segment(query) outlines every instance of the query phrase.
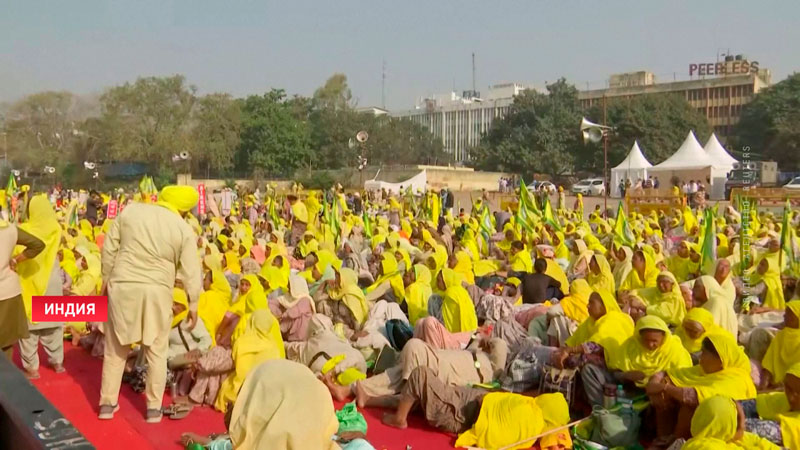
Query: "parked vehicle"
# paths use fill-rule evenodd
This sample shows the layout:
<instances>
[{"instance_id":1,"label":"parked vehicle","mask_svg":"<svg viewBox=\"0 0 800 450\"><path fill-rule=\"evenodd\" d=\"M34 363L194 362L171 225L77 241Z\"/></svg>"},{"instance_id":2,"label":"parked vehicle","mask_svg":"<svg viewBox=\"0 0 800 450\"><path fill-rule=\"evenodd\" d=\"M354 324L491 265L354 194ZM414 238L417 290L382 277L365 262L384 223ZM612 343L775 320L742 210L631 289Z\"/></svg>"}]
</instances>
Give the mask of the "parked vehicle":
<instances>
[{"instance_id":1,"label":"parked vehicle","mask_svg":"<svg viewBox=\"0 0 800 450\"><path fill-rule=\"evenodd\" d=\"M733 169L727 175L727 179L725 183L725 198L729 198L733 188L752 187L777 187L778 178L777 163L772 161L751 161L745 163L737 162L733 164Z\"/></svg>"},{"instance_id":2,"label":"parked vehicle","mask_svg":"<svg viewBox=\"0 0 800 450\"><path fill-rule=\"evenodd\" d=\"M556 192L556 186L552 183L548 181L532 181L527 187L529 191L540 191L545 190L548 194L552 194Z\"/></svg>"},{"instance_id":3,"label":"parked vehicle","mask_svg":"<svg viewBox=\"0 0 800 450\"><path fill-rule=\"evenodd\" d=\"M574 195L579 193L586 196L601 196L605 195L605 186L602 178L590 178L579 181L571 187L571 191Z\"/></svg>"},{"instance_id":4,"label":"parked vehicle","mask_svg":"<svg viewBox=\"0 0 800 450\"><path fill-rule=\"evenodd\" d=\"M784 188L789 189L800 189L800 176L798 176L789 181L788 183L784 185Z\"/></svg>"}]
</instances>

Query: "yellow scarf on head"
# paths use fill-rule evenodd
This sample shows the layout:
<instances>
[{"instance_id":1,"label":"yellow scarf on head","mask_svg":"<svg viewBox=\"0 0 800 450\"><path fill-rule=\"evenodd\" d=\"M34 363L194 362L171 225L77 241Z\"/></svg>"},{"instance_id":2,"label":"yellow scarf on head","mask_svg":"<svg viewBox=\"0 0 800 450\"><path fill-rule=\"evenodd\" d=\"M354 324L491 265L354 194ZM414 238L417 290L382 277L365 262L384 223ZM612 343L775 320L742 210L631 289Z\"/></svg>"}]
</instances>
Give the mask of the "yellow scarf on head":
<instances>
[{"instance_id":1,"label":"yellow scarf on head","mask_svg":"<svg viewBox=\"0 0 800 450\"><path fill-rule=\"evenodd\" d=\"M266 296L263 287L256 274L249 274L242 277L242 280L248 281L250 285L250 289L238 300L244 302L245 309L245 313L248 314L260 309L268 308Z\"/></svg>"},{"instance_id":2,"label":"yellow scarf on head","mask_svg":"<svg viewBox=\"0 0 800 450\"><path fill-rule=\"evenodd\" d=\"M569 288L569 282L565 272L557 262L550 258L546 258L547 266L545 274L558 281L559 281L562 294L567 295Z\"/></svg>"},{"instance_id":3,"label":"yellow scarf on head","mask_svg":"<svg viewBox=\"0 0 800 450\"><path fill-rule=\"evenodd\" d=\"M566 316L577 323L581 323L588 319L589 315L587 309L589 298L593 291L589 284L585 279L575 279L570 285L569 295L563 298L559 303L562 307Z\"/></svg>"},{"instance_id":4,"label":"yellow scarf on head","mask_svg":"<svg viewBox=\"0 0 800 450\"><path fill-rule=\"evenodd\" d=\"M381 261L381 275L372 285L366 288L366 292L369 293L373 291L386 281L389 281L398 303L402 303L405 293L405 289L403 284L401 272L398 269L397 261L392 253L383 253Z\"/></svg>"},{"instance_id":5,"label":"yellow scarf on head","mask_svg":"<svg viewBox=\"0 0 800 450\"><path fill-rule=\"evenodd\" d=\"M174 186L166 186L160 191L158 204L167 208L177 213L182 212L187 212L193 209L197 204L199 200L199 195L196 189L190 186Z\"/></svg>"},{"instance_id":6,"label":"yellow scarf on head","mask_svg":"<svg viewBox=\"0 0 800 450\"><path fill-rule=\"evenodd\" d=\"M173 316L173 319L171 327L173 328L179 325L188 314L188 298L186 292L182 288L174 287L173 290L173 302L184 306L183 311L178 314Z\"/></svg>"},{"instance_id":7,"label":"yellow scarf on head","mask_svg":"<svg viewBox=\"0 0 800 450\"><path fill-rule=\"evenodd\" d=\"M408 286L405 291L405 300L408 306L408 310L409 320L413 327L420 318L428 317L428 300L432 294L430 270L422 264L415 264L412 269L415 275L415 281Z\"/></svg>"},{"instance_id":8,"label":"yellow scarf on head","mask_svg":"<svg viewBox=\"0 0 800 450\"><path fill-rule=\"evenodd\" d=\"M783 327L775 336L770 344L762 361L763 368L771 373L775 383L782 383L789 368L795 364L800 362L800 332L800 328L795 328ZM800 300L792 300L786 304L786 309L790 310L795 316L800 317Z\"/></svg>"},{"instance_id":9,"label":"yellow scarf on head","mask_svg":"<svg viewBox=\"0 0 800 450\"><path fill-rule=\"evenodd\" d=\"M765 297L763 303L766 307L778 310L783 310L786 306L780 272L778 269L777 257L768 257L766 256L761 259L768 261L768 270L762 275L756 271L752 276L750 283L756 284L763 280L766 287Z\"/></svg>"},{"instance_id":10,"label":"yellow scarf on head","mask_svg":"<svg viewBox=\"0 0 800 450\"><path fill-rule=\"evenodd\" d=\"M792 411L787 397L785 392L773 392L771 393L759 394L756 399L757 412L762 419L776 421L780 423L784 447L792 449L800 448L800 411ZM800 363L795 363L788 369L786 373L796 377L800 378Z\"/></svg>"},{"instance_id":11,"label":"yellow scarf on head","mask_svg":"<svg viewBox=\"0 0 800 450\"><path fill-rule=\"evenodd\" d=\"M736 434L738 426L738 414L735 402L726 396L716 395L702 401L695 411L691 421L691 432L693 437L686 442L682 448L684 450L724 450L738 448L732 442Z\"/></svg>"},{"instance_id":12,"label":"yellow scarf on head","mask_svg":"<svg viewBox=\"0 0 800 450\"><path fill-rule=\"evenodd\" d=\"M232 298L231 288L223 273L218 269L211 271L212 282L209 290L204 292L199 296L198 305L198 315L202 320L211 337L213 343L215 346L216 331L230 306L231 296Z\"/></svg>"},{"instance_id":13,"label":"yellow scarf on head","mask_svg":"<svg viewBox=\"0 0 800 450\"><path fill-rule=\"evenodd\" d=\"M598 291L616 292L616 286L613 273L606 257L601 254L596 254L592 257L596 262L600 270L600 274L596 274L590 270L587 273L586 279L592 289Z\"/></svg>"},{"instance_id":14,"label":"yellow scarf on head","mask_svg":"<svg viewBox=\"0 0 800 450\"><path fill-rule=\"evenodd\" d=\"M240 261L237 250L230 250L226 251L224 255L226 263L226 269L234 274L241 274L241 268Z\"/></svg>"},{"instance_id":15,"label":"yellow scarf on head","mask_svg":"<svg viewBox=\"0 0 800 450\"><path fill-rule=\"evenodd\" d=\"M565 243L565 237L563 232L557 231L555 233L559 241L558 246L555 246L555 258L560 259L569 260L569 250Z\"/></svg>"},{"instance_id":16,"label":"yellow scarf on head","mask_svg":"<svg viewBox=\"0 0 800 450\"><path fill-rule=\"evenodd\" d=\"M729 332L708 335L722 362L722 370L709 374L705 373L700 365L687 368L675 369L666 371L670 378L677 387L690 387L695 389L701 402L716 395L725 395L737 400L752 399L756 397L756 390L751 377L751 368L749 359L742 348L738 346L735 338Z\"/></svg>"},{"instance_id":17,"label":"yellow scarf on head","mask_svg":"<svg viewBox=\"0 0 800 450\"><path fill-rule=\"evenodd\" d=\"M681 324L686 314L686 308L684 300L680 290L679 284L672 273L668 272L661 272L656 279L665 278L672 282L672 287L669 292L663 293L658 286L646 288L635 291L635 295L640 298L646 303L647 307L646 311L648 315L653 315L659 317L672 326L677 326Z\"/></svg>"},{"instance_id":18,"label":"yellow scarf on head","mask_svg":"<svg viewBox=\"0 0 800 450\"><path fill-rule=\"evenodd\" d=\"M61 229L52 206L45 194L34 195L29 204L28 215L28 221L19 225L19 228L42 240L45 245L45 249L35 257L18 264L17 271L22 289L23 301L29 321L31 317L32 296L44 295L56 260L61 238Z\"/></svg>"},{"instance_id":19,"label":"yellow scarf on head","mask_svg":"<svg viewBox=\"0 0 800 450\"><path fill-rule=\"evenodd\" d=\"M527 248L524 248L511 256L510 262L512 271L519 272L533 273L533 264L532 259L530 253Z\"/></svg>"},{"instance_id":20,"label":"yellow scarf on head","mask_svg":"<svg viewBox=\"0 0 800 450\"><path fill-rule=\"evenodd\" d=\"M369 312L369 308L363 291L358 285L358 274L351 269L341 267L338 271L340 280L339 285L328 290L329 299L340 301L350 310L357 324L362 325L367 319Z\"/></svg>"},{"instance_id":21,"label":"yellow scarf on head","mask_svg":"<svg viewBox=\"0 0 800 450\"><path fill-rule=\"evenodd\" d=\"M644 278L640 277L639 273L636 269L632 267L626 278L619 287L619 291L641 289L651 287L655 287L659 271L656 267L652 257L648 252L642 251L641 253L643 256L645 261Z\"/></svg>"},{"instance_id":22,"label":"yellow scarf on head","mask_svg":"<svg viewBox=\"0 0 800 450\"><path fill-rule=\"evenodd\" d=\"M465 251L461 250L456 252L455 255L457 262L453 270L461 275L468 284L475 285L475 277L473 271L473 266L472 261L469 255Z\"/></svg>"},{"instance_id":23,"label":"yellow scarf on head","mask_svg":"<svg viewBox=\"0 0 800 450\"><path fill-rule=\"evenodd\" d=\"M269 263L270 262L265 263L260 272L260 276L266 280L269 284L270 289L273 290L280 288L285 291L288 289L288 286L290 274L290 269L286 260L286 258L282 258L284 262L283 267L276 267Z\"/></svg>"},{"instance_id":24,"label":"yellow scarf on head","mask_svg":"<svg viewBox=\"0 0 800 450\"><path fill-rule=\"evenodd\" d=\"M622 249L625 255L624 259L622 261L616 260L613 274L616 287L621 290L621 287L628 277L629 274L632 269L632 261L633 253L632 249L624 245L621 249Z\"/></svg>"},{"instance_id":25,"label":"yellow scarf on head","mask_svg":"<svg viewBox=\"0 0 800 450\"><path fill-rule=\"evenodd\" d=\"M593 342L603 347L606 363L610 362L624 341L634 334L634 323L630 316L621 311L612 294L603 291L599 293L606 311L604 315L595 321L591 316L581 323L575 333L565 342L569 346L577 346L587 342Z\"/></svg>"},{"instance_id":26,"label":"yellow scarf on head","mask_svg":"<svg viewBox=\"0 0 800 450\"><path fill-rule=\"evenodd\" d=\"M465 288L461 284L462 280L461 276L451 269L445 268L440 272L446 288L442 308L442 313L444 324L448 331L453 333L460 332L475 331L478 327L477 318L472 300Z\"/></svg>"},{"instance_id":27,"label":"yellow scarf on head","mask_svg":"<svg viewBox=\"0 0 800 450\"><path fill-rule=\"evenodd\" d=\"M70 277L75 283L79 275L79 270L77 266L76 259L73 251L68 248L61 247L62 256L60 266Z\"/></svg>"},{"instance_id":28,"label":"yellow scarf on head","mask_svg":"<svg viewBox=\"0 0 800 450\"><path fill-rule=\"evenodd\" d=\"M478 447L490 449L502 448L512 450L530 448L536 440L527 441L516 445L511 445L534 437L547 431L567 424L570 418L568 405L562 393L544 394L534 398L512 393L487 393L482 402L478 418L472 428L460 435L455 443L455 447Z\"/></svg>"},{"instance_id":29,"label":"yellow scarf on head","mask_svg":"<svg viewBox=\"0 0 800 450\"><path fill-rule=\"evenodd\" d=\"M692 308L687 313L681 326L677 329L675 333L680 339L684 347L691 353L695 353L701 351L702 343L703 339L709 335L727 331L715 324L713 315L707 310L703 308ZM687 333L683 325L688 321L696 322L702 326L704 330L703 334L696 339L692 339Z\"/></svg>"},{"instance_id":30,"label":"yellow scarf on head","mask_svg":"<svg viewBox=\"0 0 800 450\"><path fill-rule=\"evenodd\" d=\"M612 362L610 368L625 371L639 371L645 374L646 378L636 383L640 387L644 387L652 375L658 372L692 366L692 360L690 355L682 345L680 339L671 333L666 323L659 317L647 315L639 319L636 325L634 335L627 339ZM643 347L640 333L645 330L657 330L664 333L664 341L657 349L650 351Z\"/></svg>"}]
</instances>

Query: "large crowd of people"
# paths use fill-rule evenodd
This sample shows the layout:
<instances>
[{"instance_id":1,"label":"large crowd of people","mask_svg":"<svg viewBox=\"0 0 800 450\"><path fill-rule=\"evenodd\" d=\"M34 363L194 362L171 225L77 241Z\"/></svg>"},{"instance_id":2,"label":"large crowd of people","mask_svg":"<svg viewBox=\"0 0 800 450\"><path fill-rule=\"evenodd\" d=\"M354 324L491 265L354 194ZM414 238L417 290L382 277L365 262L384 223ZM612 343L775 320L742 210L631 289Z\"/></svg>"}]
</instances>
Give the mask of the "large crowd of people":
<instances>
[{"instance_id":1,"label":"large crowd of people","mask_svg":"<svg viewBox=\"0 0 800 450\"><path fill-rule=\"evenodd\" d=\"M339 185L322 192L295 186L288 192L211 191L200 203L196 188L170 185L158 193L33 192L6 192L0 224L0 298L0 345L9 357L17 344L26 375L39 377L39 342L56 372L64 372L64 339L104 360L98 417L113 420L122 382L146 394L146 422L185 417L195 408L213 408L225 414L226 434L210 437L189 429L182 442L212 449L370 449L361 408L385 408L384 424L405 429L414 413L442 432L458 434L454 446L494 449L540 448L554 450L600 444L609 448L636 444L655 449L800 448L800 296L797 230L800 219L787 205L782 215L750 208L675 205L649 213L584 211L580 197L569 209L561 192L555 206L519 185L517 208L501 212L485 196L456 209L450 191L346 193ZM109 295L109 318L105 323L32 323L30 306L33 295ZM172 404L163 405L164 390L170 389ZM350 402L337 412L333 402Z\"/></svg>"}]
</instances>

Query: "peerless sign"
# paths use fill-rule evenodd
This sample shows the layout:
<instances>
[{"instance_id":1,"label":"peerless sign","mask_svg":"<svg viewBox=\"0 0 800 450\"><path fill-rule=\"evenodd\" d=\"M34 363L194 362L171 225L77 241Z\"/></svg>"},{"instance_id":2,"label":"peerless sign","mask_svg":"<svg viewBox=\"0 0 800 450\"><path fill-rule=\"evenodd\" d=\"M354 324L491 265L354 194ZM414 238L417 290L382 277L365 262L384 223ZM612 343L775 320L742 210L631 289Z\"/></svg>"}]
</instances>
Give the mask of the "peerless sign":
<instances>
[{"instance_id":1,"label":"peerless sign","mask_svg":"<svg viewBox=\"0 0 800 450\"><path fill-rule=\"evenodd\" d=\"M689 75L692 76L696 75L701 76L723 75L742 74L757 73L760 64L756 61L734 60L734 61L711 63L693 63L689 65Z\"/></svg>"}]
</instances>

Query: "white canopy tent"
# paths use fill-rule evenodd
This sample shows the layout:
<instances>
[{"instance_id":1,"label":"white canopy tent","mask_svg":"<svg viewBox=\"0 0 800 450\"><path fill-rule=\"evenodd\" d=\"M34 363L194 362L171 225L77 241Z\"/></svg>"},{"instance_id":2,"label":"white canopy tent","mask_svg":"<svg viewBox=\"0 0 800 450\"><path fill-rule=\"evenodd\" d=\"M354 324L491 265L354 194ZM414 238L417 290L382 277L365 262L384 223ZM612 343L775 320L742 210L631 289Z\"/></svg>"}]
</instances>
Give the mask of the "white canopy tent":
<instances>
[{"instance_id":1,"label":"white canopy tent","mask_svg":"<svg viewBox=\"0 0 800 450\"><path fill-rule=\"evenodd\" d=\"M387 192L396 194L400 193L402 187L404 191L411 186L412 192L425 191L427 186L427 174L426 170L422 170L421 172L411 178L399 183L392 183L384 181L380 181L375 179L365 181L364 188L368 191L379 191L384 188Z\"/></svg>"},{"instance_id":2,"label":"white canopy tent","mask_svg":"<svg viewBox=\"0 0 800 450\"><path fill-rule=\"evenodd\" d=\"M651 175L660 177L661 186L666 187L670 185L670 180L676 176L681 183L690 180L699 180L707 185L712 199L721 199L724 194L724 181L722 184L721 195L719 185L720 173L723 178L726 172L724 169L716 168L717 163L706 152L697 140L693 132L689 131L688 135L678 150L666 160L648 170Z\"/></svg>"},{"instance_id":3,"label":"white canopy tent","mask_svg":"<svg viewBox=\"0 0 800 450\"><path fill-rule=\"evenodd\" d=\"M725 190L725 182L727 178L727 173L733 170L733 165L738 161L730 155L721 144L713 132L704 148L706 153L714 163L714 180L712 180L713 188L711 194L712 198L723 198Z\"/></svg>"},{"instance_id":4,"label":"white canopy tent","mask_svg":"<svg viewBox=\"0 0 800 450\"><path fill-rule=\"evenodd\" d=\"M626 158L618 165L611 169L611 191L614 197L620 197L621 193L619 187L620 181L626 179L630 179L633 183L640 178L644 181L648 175L648 170L652 165L644 156L638 144L635 140Z\"/></svg>"}]
</instances>

